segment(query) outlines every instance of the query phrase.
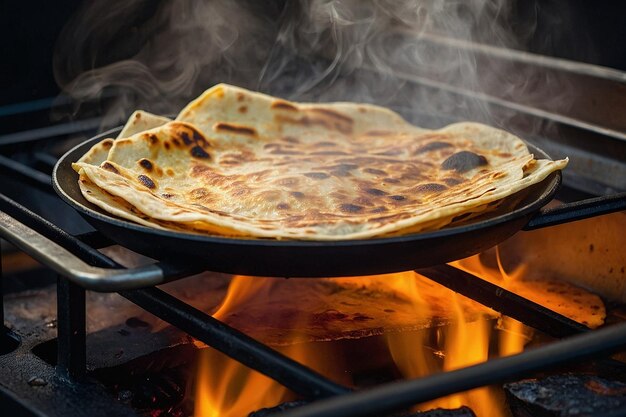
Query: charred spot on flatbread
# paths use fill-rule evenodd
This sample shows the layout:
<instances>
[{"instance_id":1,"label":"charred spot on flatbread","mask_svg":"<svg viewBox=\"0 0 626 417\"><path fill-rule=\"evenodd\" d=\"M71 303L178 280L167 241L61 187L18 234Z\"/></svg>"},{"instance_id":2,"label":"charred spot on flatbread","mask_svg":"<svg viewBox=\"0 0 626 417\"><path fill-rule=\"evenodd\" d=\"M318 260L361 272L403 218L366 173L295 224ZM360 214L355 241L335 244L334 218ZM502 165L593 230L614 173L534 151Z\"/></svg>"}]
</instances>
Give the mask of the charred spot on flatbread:
<instances>
[{"instance_id":1,"label":"charred spot on flatbread","mask_svg":"<svg viewBox=\"0 0 626 417\"><path fill-rule=\"evenodd\" d=\"M119 174L120 173L118 169L110 163L109 162L105 162L102 165L101 164L102 168L115 174Z\"/></svg>"},{"instance_id":2,"label":"charred spot on flatbread","mask_svg":"<svg viewBox=\"0 0 626 417\"><path fill-rule=\"evenodd\" d=\"M427 184L422 184L414 188L415 193L430 193L441 192L446 191L448 187L442 184L434 183L425 183Z\"/></svg>"},{"instance_id":3,"label":"charred spot on flatbread","mask_svg":"<svg viewBox=\"0 0 626 417\"><path fill-rule=\"evenodd\" d=\"M217 132L224 132L243 135L256 136L258 132L252 127L223 122L219 122L214 125L214 130Z\"/></svg>"},{"instance_id":4,"label":"charred spot on flatbread","mask_svg":"<svg viewBox=\"0 0 626 417\"><path fill-rule=\"evenodd\" d=\"M153 169L153 165L151 161L149 159L143 158L138 161L139 165L143 167L145 170L150 171Z\"/></svg>"},{"instance_id":5,"label":"charred spot on flatbread","mask_svg":"<svg viewBox=\"0 0 626 417\"><path fill-rule=\"evenodd\" d=\"M145 175L140 175L136 178L146 187L152 189L156 188L156 186L153 180L149 177Z\"/></svg>"},{"instance_id":6,"label":"charred spot on flatbread","mask_svg":"<svg viewBox=\"0 0 626 417\"><path fill-rule=\"evenodd\" d=\"M354 204L341 204L339 207L340 211L344 213L357 213L362 212L364 208L361 206Z\"/></svg>"},{"instance_id":7,"label":"charred spot on flatbread","mask_svg":"<svg viewBox=\"0 0 626 417\"><path fill-rule=\"evenodd\" d=\"M197 145L190 149L191 156L202 159L210 159L210 154L206 152L203 148Z\"/></svg>"},{"instance_id":8,"label":"charred spot on flatbread","mask_svg":"<svg viewBox=\"0 0 626 417\"><path fill-rule=\"evenodd\" d=\"M464 173L478 167L488 165L487 159L483 156L470 151L460 151L447 158L441 165L442 169L447 170L453 170L459 173Z\"/></svg>"},{"instance_id":9,"label":"charred spot on flatbread","mask_svg":"<svg viewBox=\"0 0 626 417\"><path fill-rule=\"evenodd\" d=\"M453 145L451 143L440 141L434 141L420 147L413 153L415 154L419 154L423 153L442 149L447 148L453 148Z\"/></svg>"}]
</instances>

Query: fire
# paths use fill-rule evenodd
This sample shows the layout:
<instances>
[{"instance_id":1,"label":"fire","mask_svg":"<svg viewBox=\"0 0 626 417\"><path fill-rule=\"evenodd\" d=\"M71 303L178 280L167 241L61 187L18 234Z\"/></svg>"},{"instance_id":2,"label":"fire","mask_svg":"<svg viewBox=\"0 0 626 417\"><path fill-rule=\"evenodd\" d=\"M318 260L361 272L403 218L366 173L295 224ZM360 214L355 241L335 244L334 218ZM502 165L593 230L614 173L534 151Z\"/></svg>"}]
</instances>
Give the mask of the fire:
<instances>
[{"instance_id":1,"label":"fire","mask_svg":"<svg viewBox=\"0 0 626 417\"><path fill-rule=\"evenodd\" d=\"M441 306L445 304L449 315L446 326L435 325L413 331L393 331L385 333L388 361L406 378L415 378L467 366L485 361L490 357L516 353L522 350L526 337L522 324L507 318L500 318L494 330L495 313L413 272L377 276L328 279L340 286L358 285L371 291L393 292L407 304L415 317L435 319L442 314ZM273 406L298 398L281 385L209 348L204 348L200 355L196 382L195 417L218 417L241 416L262 408ZM293 343L277 350L345 386L357 386L346 364L340 361L343 352L332 351L337 347L332 343ZM233 278L226 298L213 316L224 321L246 310L248 303L261 297L267 298L270 305L280 305L278 286L286 285L284 280L238 276ZM478 416L497 416L502 407L493 389L486 387L417 405L416 409L425 410L438 407L455 408L464 405L471 407ZM305 327L310 324L310 317L296 318L298 326ZM490 351L490 344L497 331L499 350Z\"/></svg>"},{"instance_id":2,"label":"fire","mask_svg":"<svg viewBox=\"0 0 626 417\"><path fill-rule=\"evenodd\" d=\"M500 246L475 256L450 263L454 266L495 284L571 319L591 328L595 328L603 324L606 313L604 304L598 296L571 283L561 280L562 275L556 274L543 266L539 267L533 263L533 268L529 268L530 263L524 261L504 267L503 259L514 258L509 251L502 257ZM516 324L507 318L507 323L502 325L506 332L520 333L522 324ZM508 242L516 241L515 237ZM522 350L520 346L516 351Z\"/></svg>"},{"instance_id":3,"label":"fire","mask_svg":"<svg viewBox=\"0 0 626 417\"><path fill-rule=\"evenodd\" d=\"M287 391L284 387L271 379L257 372L251 370L243 365L212 349L206 348L200 352L197 369L195 405L194 417L238 417L247 415L252 410L270 406L280 403ZM271 280L256 279L244 276L236 276L231 282L226 296L220 307L212 316L221 320L233 307L244 305L253 297L260 296L268 296L276 282Z\"/></svg>"},{"instance_id":4,"label":"fire","mask_svg":"<svg viewBox=\"0 0 626 417\"><path fill-rule=\"evenodd\" d=\"M477 316L467 311L461 304L461 296L442 287L442 291L447 291L455 313L453 322L437 333L435 350L435 355L423 348L429 344L423 336L408 333L388 334L387 339L390 352L398 368L405 378L418 378L438 372L453 370L486 361L490 354L489 347L492 333L490 316L482 313ZM469 407L479 416L497 416L504 415L502 401L494 390L488 387L484 387L466 392L441 398L416 406L414 411L427 410L435 408L457 408L464 405ZM519 341L519 333L500 333L507 346L519 346L523 349L523 342ZM415 303L416 310L429 309L428 305ZM511 348L499 352L510 354L517 353Z\"/></svg>"},{"instance_id":5,"label":"fire","mask_svg":"<svg viewBox=\"0 0 626 417\"><path fill-rule=\"evenodd\" d=\"M252 371L248 368L212 349L203 349L199 356L195 403L195 417L215 417L244 416L256 409L275 405L281 402L286 393L286 389L279 384L257 372Z\"/></svg>"},{"instance_id":6,"label":"fire","mask_svg":"<svg viewBox=\"0 0 626 417\"><path fill-rule=\"evenodd\" d=\"M271 407L286 401L296 399L295 395L280 384L210 348L204 348L200 353L197 368L194 417L240 417L262 408ZM274 287L281 284L281 280L246 276L235 276L231 282L225 299L213 317L223 320L230 314L245 308L252 298L264 297L272 300ZM304 344L297 344L289 346L277 348L283 354L325 375L329 375L336 368L332 353L324 349ZM342 376L337 376L337 381L343 383Z\"/></svg>"}]
</instances>

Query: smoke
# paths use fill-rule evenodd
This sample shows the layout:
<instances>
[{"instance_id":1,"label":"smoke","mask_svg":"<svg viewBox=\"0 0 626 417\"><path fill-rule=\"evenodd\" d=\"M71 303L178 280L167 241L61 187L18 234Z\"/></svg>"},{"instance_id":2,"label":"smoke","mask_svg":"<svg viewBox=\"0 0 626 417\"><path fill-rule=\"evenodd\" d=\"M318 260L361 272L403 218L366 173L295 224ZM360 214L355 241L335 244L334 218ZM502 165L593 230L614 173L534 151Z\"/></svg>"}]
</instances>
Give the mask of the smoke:
<instances>
[{"instance_id":1,"label":"smoke","mask_svg":"<svg viewBox=\"0 0 626 417\"><path fill-rule=\"evenodd\" d=\"M135 109L140 108L163 114L175 113L187 102L215 83L227 82L300 101L360 101L390 106L415 123L437 125L457 119L476 119L503 126L516 111L494 110L492 95L502 102L521 99L531 105L567 102L566 87L548 73L539 75L533 67L510 61L506 56L495 59L499 52L489 48L523 49L535 31L536 16L531 16L521 25L516 22L517 4L514 0L430 0L412 1L376 0L306 0L281 2L168 0L159 2L144 0L87 3L65 29L58 42L55 70L58 83L79 103L99 98L107 104L107 122L119 122Z\"/></svg>"},{"instance_id":2,"label":"smoke","mask_svg":"<svg viewBox=\"0 0 626 417\"><path fill-rule=\"evenodd\" d=\"M477 120L505 127L519 114L519 108L503 108L500 104L511 102L524 103L546 109L563 109L570 102L567 81L558 78L550 71L538 72L536 65L526 65L510 58L506 51L524 49L536 31L537 11L521 24L517 21L519 8L514 0L454 0L386 1L330 0L293 2L284 21L259 83L259 89L296 100L324 101L345 100L374 103L390 107L417 124L434 127L461 119ZM526 133L539 129L525 121ZM560 21L567 21L567 11L561 10Z\"/></svg>"},{"instance_id":3,"label":"smoke","mask_svg":"<svg viewBox=\"0 0 626 417\"><path fill-rule=\"evenodd\" d=\"M208 1L178 0L161 1L137 0L116 0L105 2L86 2L64 29L58 40L54 64L55 76L64 92L76 100L78 113L82 103L97 101L106 107L106 120L108 124L119 122L135 109L140 108L157 113L166 114L174 113L203 90L217 82L229 82L252 88L275 38L275 23L272 19L273 8L264 3L222 0Z\"/></svg>"}]
</instances>

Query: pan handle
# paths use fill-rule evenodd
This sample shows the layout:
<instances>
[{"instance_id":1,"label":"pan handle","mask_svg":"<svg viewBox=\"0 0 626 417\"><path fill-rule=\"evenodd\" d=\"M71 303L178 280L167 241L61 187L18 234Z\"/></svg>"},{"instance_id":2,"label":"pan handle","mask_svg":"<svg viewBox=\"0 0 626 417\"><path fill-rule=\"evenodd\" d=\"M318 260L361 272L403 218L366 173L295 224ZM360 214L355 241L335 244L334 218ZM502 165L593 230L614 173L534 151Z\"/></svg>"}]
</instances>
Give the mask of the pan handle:
<instances>
[{"instance_id":1,"label":"pan handle","mask_svg":"<svg viewBox=\"0 0 626 417\"><path fill-rule=\"evenodd\" d=\"M113 292L157 285L182 275L183 271L178 271L176 267L161 263L148 265L130 269L126 268L114 269L95 267L88 264L63 247L5 213L0 210L0 236L51 269L86 289L103 292Z\"/></svg>"},{"instance_id":2,"label":"pan handle","mask_svg":"<svg viewBox=\"0 0 626 417\"><path fill-rule=\"evenodd\" d=\"M563 204L557 207L546 209L542 209L532 217L522 230L528 231L584 219L600 215L619 211L626 210L626 192L612 195L588 199L572 203Z\"/></svg>"}]
</instances>

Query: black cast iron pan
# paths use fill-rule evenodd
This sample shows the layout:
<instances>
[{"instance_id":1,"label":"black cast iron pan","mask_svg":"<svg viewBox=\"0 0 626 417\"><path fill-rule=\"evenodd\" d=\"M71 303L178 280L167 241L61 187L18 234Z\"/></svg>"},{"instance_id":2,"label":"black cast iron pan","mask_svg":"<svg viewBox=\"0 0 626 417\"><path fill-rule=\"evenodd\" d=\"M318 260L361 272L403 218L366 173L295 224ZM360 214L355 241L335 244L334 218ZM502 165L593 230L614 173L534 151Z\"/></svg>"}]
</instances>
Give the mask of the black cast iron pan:
<instances>
[{"instance_id":1,"label":"black cast iron pan","mask_svg":"<svg viewBox=\"0 0 626 417\"><path fill-rule=\"evenodd\" d=\"M150 228L111 216L86 200L79 190L77 173L71 168L71 163L76 161L97 142L117 134L118 129L97 136L75 147L59 159L53 173L53 187L60 197L76 210L95 228L112 240L135 251L154 258L176 262L200 262L207 270L237 274L284 277L312 277L369 275L402 271L435 265L462 258L481 252L506 239L524 227L541 208L551 200L561 181L561 172L555 172L540 183L507 199L506 203L487 217L462 226L458 226L436 231L397 237L329 242L325 241L290 241L242 239L196 235ZM529 145L529 150L539 158L549 158L543 151Z\"/></svg>"}]
</instances>

